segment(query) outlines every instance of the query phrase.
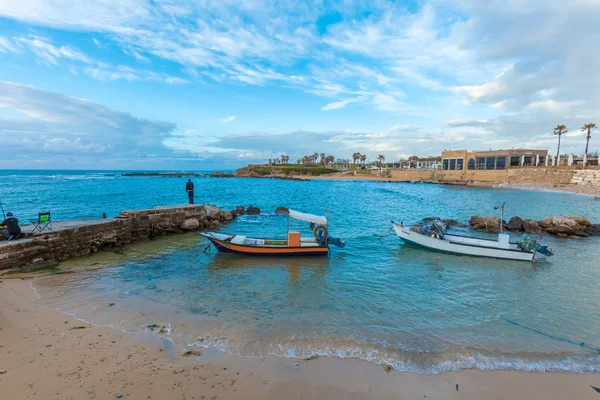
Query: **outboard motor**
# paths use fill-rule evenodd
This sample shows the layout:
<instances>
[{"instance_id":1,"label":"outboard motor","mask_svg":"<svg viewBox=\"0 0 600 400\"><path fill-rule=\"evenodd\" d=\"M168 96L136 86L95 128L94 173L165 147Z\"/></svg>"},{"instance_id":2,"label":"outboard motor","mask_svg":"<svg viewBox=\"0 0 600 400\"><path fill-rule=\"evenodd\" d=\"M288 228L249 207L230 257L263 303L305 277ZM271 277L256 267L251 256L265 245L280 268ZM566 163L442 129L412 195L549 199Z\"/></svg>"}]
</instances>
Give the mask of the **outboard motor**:
<instances>
[{"instance_id":1,"label":"outboard motor","mask_svg":"<svg viewBox=\"0 0 600 400\"><path fill-rule=\"evenodd\" d=\"M326 246L330 243L338 247L342 248L346 245L344 239L340 239L329 236L328 232L324 230L319 230L317 240L321 245Z\"/></svg>"}]
</instances>

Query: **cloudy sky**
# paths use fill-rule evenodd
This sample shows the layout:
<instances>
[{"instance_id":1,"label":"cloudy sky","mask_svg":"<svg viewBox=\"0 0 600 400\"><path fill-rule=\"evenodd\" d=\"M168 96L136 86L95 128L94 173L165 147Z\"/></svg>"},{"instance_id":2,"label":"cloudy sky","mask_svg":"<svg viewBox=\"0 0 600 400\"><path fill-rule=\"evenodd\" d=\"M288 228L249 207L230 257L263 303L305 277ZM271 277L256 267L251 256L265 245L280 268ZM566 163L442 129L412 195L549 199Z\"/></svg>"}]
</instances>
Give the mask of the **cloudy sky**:
<instances>
[{"instance_id":1,"label":"cloudy sky","mask_svg":"<svg viewBox=\"0 0 600 400\"><path fill-rule=\"evenodd\" d=\"M91 2L76 0L0 0L0 168L89 169L228 169L286 154L294 161L303 155L324 152L345 159L358 150L372 159L383 153L389 161L412 155L438 155L443 149L538 148L556 151L556 139L551 129L561 122L569 128L562 147L566 152L583 153L586 138L579 129L586 122L600 123L600 23L600 0L570 0L566 2L539 0L445 0L395 2L373 1L246 1L102 0ZM591 151L600 150L600 137L592 139Z\"/></svg>"}]
</instances>

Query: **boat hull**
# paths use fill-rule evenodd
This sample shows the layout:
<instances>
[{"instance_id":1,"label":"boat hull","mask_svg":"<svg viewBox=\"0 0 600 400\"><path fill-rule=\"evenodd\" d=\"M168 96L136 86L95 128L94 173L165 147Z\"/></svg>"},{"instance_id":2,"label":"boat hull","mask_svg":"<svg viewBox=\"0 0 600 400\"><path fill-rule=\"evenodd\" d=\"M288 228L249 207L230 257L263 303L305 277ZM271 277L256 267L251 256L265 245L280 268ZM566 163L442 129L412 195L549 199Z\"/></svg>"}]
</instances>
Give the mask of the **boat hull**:
<instances>
[{"instance_id":1,"label":"boat hull","mask_svg":"<svg viewBox=\"0 0 600 400\"><path fill-rule=\"evenodd\" d=\"M444 240L423 235L416 232L412 231L407 227L402 226L398 224L394 224L394 229L399 237L407 243L438 251L456 254L483 257L523 261L532 261L535 254L518 250L476 246L451 242L447 240Z\"/></svg>"},{"instance_id":2,"label":"boat hull","mask_svg":"<svg viewBox=\"0 0 600 400\"><path fill-rule=\"evenodd\" d=\"M275 257L298 256L327 256L330 248L322 246L303 246L299 247L277 246L267 246L234 244L221 239L216 238L209 235L202 235L207 238L208 238L218 251L224 253L229 253L250 256L271 256Z\"/></svg>"}]
</instances>

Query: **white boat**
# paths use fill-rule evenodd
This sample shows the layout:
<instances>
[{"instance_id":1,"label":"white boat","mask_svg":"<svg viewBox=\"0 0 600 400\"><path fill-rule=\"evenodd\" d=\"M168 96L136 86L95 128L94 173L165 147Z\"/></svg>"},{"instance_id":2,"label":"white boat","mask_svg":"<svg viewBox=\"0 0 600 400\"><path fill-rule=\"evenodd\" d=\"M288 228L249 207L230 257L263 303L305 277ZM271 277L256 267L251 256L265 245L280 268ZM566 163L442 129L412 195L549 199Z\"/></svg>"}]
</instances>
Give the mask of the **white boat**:
<instances>
[{"instance_id":1,"label":"white boat","mask_svg":"<svg viewBox=\"0 0 600 400\"><path fill-rule=\"evenodd\" d=\"M535 251L529 251L521 249L517 243L510 243L508 234L502 233L498 235L498 240L490 240L456 235L439 232L423 233L418 232L409 227L397 223L393 223L393 227L398 236L404 241L408 243L439 251L465 255L488 257L524 261L532 261L535 255Z\"/></svg>"}]
</instances>

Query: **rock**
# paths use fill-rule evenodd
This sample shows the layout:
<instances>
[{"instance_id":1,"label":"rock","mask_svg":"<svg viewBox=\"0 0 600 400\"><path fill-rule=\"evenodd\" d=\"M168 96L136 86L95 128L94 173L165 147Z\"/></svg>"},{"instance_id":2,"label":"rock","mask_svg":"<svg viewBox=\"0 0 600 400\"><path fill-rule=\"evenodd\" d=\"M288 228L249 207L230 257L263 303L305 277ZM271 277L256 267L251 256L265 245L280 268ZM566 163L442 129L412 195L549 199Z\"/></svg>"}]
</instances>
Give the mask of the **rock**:
<instances>
[{"instance_id":1,"label":"rock","mask_svg":"<svg viewBox=\"0 0 600 400\"><path fill-rule=\"evenodd\" d=\"M223 220L228 221L234 218L233 217L231 213L231 212L225 210L221 210L220 213L220 219Z\"/></svg>"},{"instance_id":2,"label":"rock","mask_svg":"<svg viewBox=\"0 0 600 400\"><path fill-rule=\"evenodd\" d=\"M237 216L238 215L244 215L245 213L245 208L242 206L236 206L235 211Z\"/></svg>"},{"instance_id":3,"label":"rock","mask_svg":"<svg viewBox=\"0 0 600 400\"><path fill-rule=\"evenodd\" d=\"M275 211L276 214L286 214L290 211L289 210L287 207L279 206L281 207L277 207Z\"/></svg>"},{"instance_id":4,"label":"rock","mask_svg":"<svg viewBox=\"0 0 600 400\"><path fill-rule=\"evenodd\" d=\"M196 356L196 357L200 357L204 355L204 354L202 351L190 349L185 349L179 354L185 357Z\"/></svg>"},{"instance_id":5,"label":"rock","mask_svg":"<svg viewBox=\"0 0 600 400\"><path fill-rule=\"evenodd\" d=\"M486 227L484 218L480 216L472 216L470 220L469 221L469 225L475 229L478 230L485 230Z\"/></svg>"},{"instance_id":6,"label":"rock","mask_svg":"<svg viewBox=\"0 0 600 400\"><path fill-rule=\"evenodd\" d=\"M232 218L236 218L237 216L236 210L234 209L230 211L230 212L232 216Z\"/></svg>"},{"instance_id":7,"label":"rock","mask_svg":"<svg viewBox=\"0 0 600 400\"><path fill-rule=\"evenodd\" d=\"M459 228L465 228L468 226L465 224L457 224L456 227Z\"/></svg>"},{"instance_id":8,"label":"rock","mask_svg":"<svg viewBox=\"0 0 600 400\"><path fill-rule=\"evenodd\" d=\"M582 217L566 215L564 218L569 219L574 221L578 224L584 227L592 226L593 224L588 220Z\"/></svg>"},{"instance_id":9,"label":"rock","mask_svg":"<svg viewBox=\"0 0 600 400\"><path fill-rule=\"evenodd\" d=\"M532 220L527 219L522 222L522 228L525 233L538 235L542 233L542 230L538 223Z\"/></svg>"},{"instance_id":10,"label":"rock","mask_svg":"<svg viewBox=\"0 0 600 400\"><path fill-rule=\"evenodd\" d=\"M214 206L209 205L205 205L205 207L207 214L207 219L212 220L220 220L220 209Z\"/></svg>"},{"instance_id":11,"label":"rock","mask_svg":"<svg viewBox=\"0 0 600 400\"><path fill-rule=\"evenodd\" d=\"M451 219L445 219L441 221L449 228L449 227L457 225L459 223L455 220Z\"/></svg>"},{"instance_id":12,"label":"rock","mask_svg":"<svg viewBox=\"0 0 600 400\"><path fill-rule=\"evenodd\" d=\"M147 326L148 329L157 334L162 334L164 333L169 334L171 330L170 327L168 327L164 325L154 324L152 324Z\"/></svg>"},{"instance_id":13,"label":"rock","mask_svg":"<svg viewBox=\"0 0 600 400\"><path fill-rule=\"evenodd\" d=\"M124 396L122 394L118 393L116 394L116 398L121 398Z\"/></svg>"},{"instance_id":14,"label":"rock","mask_svg":"<svg viewBox=\"0 0 600 400\"><path fill-rule=\"evenodd\" d=\"M550 228L547 229L547 232L552 234L556 234L560 236L564 234L565 235L569 235L573 234L577 230L576 229L568 227L568 226L561 225L559 226L554 226Z\"/></svg>"},{"instance_id":15,"label":"rock","mask_svg":"<svg viewBox=\"0 0 600 400\"><path fill-rule=\"evenodd\" d=\"M257 207L255 207L251 205L246 209L246 213L249 215L256 215L260 214L260 209Z\"/></svg>"},{"instance_id":16,"label":"rock","mask_svg":"<svg viewBox=\"0 0 600 400\"><path fill-rule=\"evenodd\" d=\"M523 219L517 216L513 216L509 221L507 225L507 229L510 231L521 231L523 228Z\"/></svg>"},{"instance_id":17,"label":"rock","mask_svg":"<svg viewBox=\"0 0 600 400\"><path fill-rule=\"evenodd\" d=\"M587 233L583 231L579 230L575 230L573 233L574 236L579 237L588 237L591 236Z\"/></svg>"},{"instance_id":18,"label":"rock","mask_svg":"<svg viewBox=\"0 0 600 400\"><path fill-rule=\"evenodd\" d=\"M565 226L570 228L574 230L577 228L578 223L570 219L562 217L554 217L552 220L553 225L556 226Z\"/></svg>"},{"instance_id":19,"label":"rock","mask_svg":"<svg viewBox=\"0 0 600 400\"><path fill-rule=\"evenodd\" d=\"M600 230L599 230L594 226L593 225L585 228L584 232L591 236L600 236Z\"/></svg>"},{"instance_id":20,"label":"rock","mask_svg":"<svg viewBox=\"0 0 600 400\"><path fill-rule=\"evenodd\" d=\"M192 231L198 229L199 229L200 224L198 220L193 218L191 219L187 219L181 224L180 228L185 231Z\"/></svg>"},{"instance_id":21,"label":"rock","mask_svg":"<svg viewBox=\"0 0 600 400\"><path fill-rule=\"evenodd\" d=\"M0 370L0 375L8 373L7 372L7 370Z\"/></svg>"},{"instance_id":22,"label":"rock","mask_svg":"<svg viewBox=\"0 0 600 400\"><path fill-rule=\"evenodd\" d=\"M235 175L231 173L218 172L214 172L209 175L211 177L235 177Z\"/></svg>"},{"instance_id":23,"label":"rock","mask_svg":"<svg viewBox=\"0 0 600 400\"><path fill-rule=\"evenodd\" d=\"M487 232L492 232L499 233L500 231L501 222L499 218L495 216L487 216L484 220Z\"/></svg>"},{"instance_id":24,"label":"rock","mask_svg":"<svg viewBox=\"0 0 600 400\"><path fill-rule=\"evenodd\" d=\"M317 359L319 358L319 355L314 355L310 356L303 359L307 361Z\"/></svg>"},{"instance_id":25,"label":"rock","mask_svg":"<svg viewBox=\"0 0 600 400\"><path fill-rule=\"evenodd\" d=\"M549 228L553 226L551 222L551 219L548 218L537 222L540 227L545 229ZM545 222L548 220L550 220L550 222Z\"/></svg>"},{"instance_id":26,"label":"rock","mask_svg":"<svg viewBox=\"0 0 600 400\"><path fill-rule=\"evenodd\" d=\"M393 367L391 365L387 364L383 366L384 370L388 373L392 371L393 369Z\"/></svg>"}]
</instances>

